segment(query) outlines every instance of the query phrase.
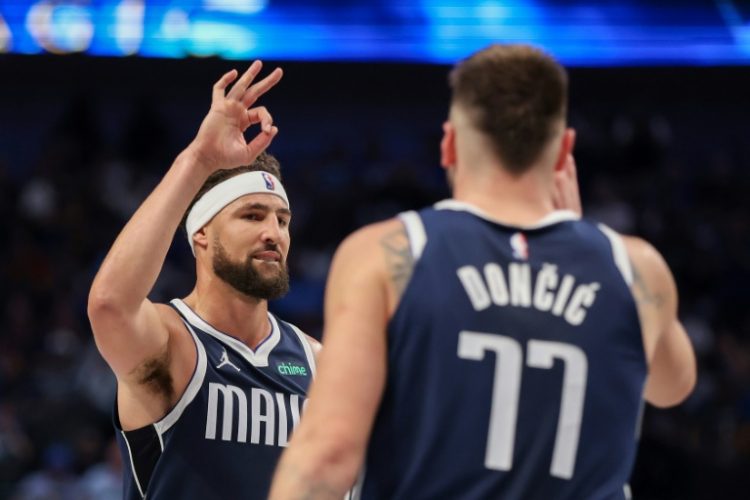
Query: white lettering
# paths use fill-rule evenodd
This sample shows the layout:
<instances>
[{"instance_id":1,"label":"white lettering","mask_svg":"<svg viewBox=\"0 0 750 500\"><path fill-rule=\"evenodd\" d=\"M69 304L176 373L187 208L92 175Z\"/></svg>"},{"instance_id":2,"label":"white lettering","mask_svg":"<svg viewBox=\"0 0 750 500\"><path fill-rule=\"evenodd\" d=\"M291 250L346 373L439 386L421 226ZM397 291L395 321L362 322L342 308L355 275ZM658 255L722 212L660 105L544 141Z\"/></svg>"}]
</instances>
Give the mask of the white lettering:
<instances>
[{"instance_id":1,"label":"white lettering","mask_svg":"<svg viewBox=\"0 0 750 500\"><path fill-rule=\"evenodd\" d=\"M509 264L509 276L511 300L511 305L527 307L531 306L531 287L530 266L525 263L514 263Z\"/></svg>"},{"instance_id":2,"label":"white lettering","mask_svg":"<svg viewBox=\"0 0 750 500\"><path fill-rule=\"evenodd\" d=\"M246 442L247 438L247 400L245 394L237 387L229 385L224 385L216 383L209 383L209 396L207 417L206 432L205 438L210 439L215 439L218 413L218 396L220 392L223 397L223 411L222 440L227 441L232 439L234 395L237 397L239 418L237 436L237 442Z\"/></svg>"},{"instance_id":3,"label":"white lettering","mask_svg":"<svg viewBox=\"0 0 750 500\"><path fill-rule=\"evenodd\" d=\"M251 388L251 443L256 444L260 443L260 426L263 422L266 428L265 437L265 445L274 445L275 423L275 408L272 396L268 391L258 388ZM261 398L262 396L265 412L261 412Z\"/></svg>"},{"instance_id":4,"label":"white lettering","mask_svg":"<svg viewBox=\"0 0 750 500\"><path fill-rule=\"evenodd\" d=\"M276 392L275 394L278 407L279 422L278 427L278 445L282 447L286 447L288 443L287 417L287 413L284 395L283 393Z\"/></svg>"},{"instance_id":5,"label":"white lettering","mask_svg":"<svg viewBox=\"0 0 750 500\"><path fill-rule=\"evenodd\" d=\"M208 396L205 438L213 440L217 439L218 426L221 425L221 440L247 443L248 429L250 433L250 443L271 446L277 445L283 447L287 446L290 433L289 422L291 422L291 431L298 425L303 407L308 401L298 394L272 393L262 388L249 388L249 395L239 387L211 382L208 387ZM248 423L248 410L250 410L250 418ZM222 411L221 420L218 412ZM237 431L234 435L235 424ZM248 395L250 404L248 409Z\"/></svg>"},{"instance_id":6,"label":"white lettering","mask_svg":"<svg viewBox=\"0 0 750 500\"><path fill-rule=\"evenodd\" d=\"M565 318L571 325L578 325L582 324L586 316L587 310L593 303L596 297L596 293L601 286L597 283L593 283L589 285L580 285L575 291L565 312Z\"/></svg>"},{"instance_id":7,"label":"white lettering","mask_svg":"<svg viewBox=\"0 0 750 500\"><path fill-rule=\"evenodd\" d=\"M486 309L490 306L491 302L490 296L482 280L481 276L476 268L472 266L465 266L458 269L457 274L471 302L473 307L476 311L480 311Z\"/></svg>"},{"instance_id":8,"label":"white lettering","mask_svg":"<svg viewBox=\"0 0 750 500\"><path fill-rule=\"evenodd\" d=\"M574 275L566 274L560 279L557 265L544 262L538 272L532 269L529 263L510 262L506 270L495 262L485 264L482 275L476 267L470 265L462 266L456 271L459 279L475 311L484 311L493 304L499 306L532 307L538 311L547 312L562 318L570 324L576 326L582 324L586 317L588 310L596 300L597 291L601 288L599 283L577 284Z\"/></svg>"},{"instance_id":9,"label":"white lettering","mask_svg":"<svg viewBox=\"0 0 750 500\"><path fill-rule=\"evenodd\" d=\"M562 282L558 291L556 299L551 311L553 315L559 316L563 313L565 304L566 304L572 290L575 280L572 275L566 274L563 278Z\"/></svg>"},{"instance_id":10,"label":"white lettering","mask_svg":"<svg viewBox=\"0 0 750 500\"><path fill-rule=\"evenodd\" d=\"M551 292L558 284L557 266L545 263L537 276L534 294L534 307L541 311L549 311L552 306L554 300L554 296Z\"/></svg>"},{"instance_id":11,"label":"white lettering","mask_svg":"<svg viewBox=\"0 0 750 500\"><path fill-rule=\"evenodd\" d=\"M504 306L508 304L509 300L509 296L508 289L502 268L497 263L490 263L485 266L484 270L485 278L489 287L489 291L494 304L500 306Z\"/></svg>"},{"instance_id":12,"label":"white lettering","mask_svg":"<svg viewBox=\"0 0 750 500\"><path fill-rule=\"evenodd\" d=\"M299 396L295 394L296 395L291 395L290 399L290 403L292 418L292 426L294 429L298 425L300 418L300 400Z\"/></svg>"}]
</instances>

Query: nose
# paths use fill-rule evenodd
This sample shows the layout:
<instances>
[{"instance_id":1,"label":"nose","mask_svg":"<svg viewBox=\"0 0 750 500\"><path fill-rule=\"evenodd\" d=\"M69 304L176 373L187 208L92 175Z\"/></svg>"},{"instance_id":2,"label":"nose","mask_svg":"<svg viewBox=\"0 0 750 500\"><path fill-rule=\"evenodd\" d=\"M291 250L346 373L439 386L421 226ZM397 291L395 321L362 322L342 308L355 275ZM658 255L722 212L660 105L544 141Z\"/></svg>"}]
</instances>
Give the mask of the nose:
<instances>
[{"instance_id":1,"label":"nose","mask_svg":"<svg viewBox=\"0 0 750 500\"><path fill-rule=\"evenodd\" d=\"M266 217L261 234L261 238L264 243L272 243L276 244L280 242L281 238L281 229L278 221L276 217Z\"/></svg>"}]
</instances>

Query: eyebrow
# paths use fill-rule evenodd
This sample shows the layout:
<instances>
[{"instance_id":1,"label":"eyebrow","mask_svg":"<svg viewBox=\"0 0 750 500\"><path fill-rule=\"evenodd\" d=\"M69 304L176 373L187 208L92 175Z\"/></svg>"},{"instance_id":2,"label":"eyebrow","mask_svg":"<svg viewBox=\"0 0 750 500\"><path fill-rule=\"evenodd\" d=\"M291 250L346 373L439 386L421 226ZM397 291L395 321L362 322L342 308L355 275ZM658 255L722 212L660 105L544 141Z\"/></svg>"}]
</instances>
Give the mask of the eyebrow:
<instances>
[{"instance_id":1,"label":"eyebrow","mask_svg":"<svg viewBox=\"0 0 750 500\"><path fill-rule=\"evenodd\" d=\"M237 211L248 210L262 210L268 212L274 212L291 217L292 213L288 208L282 207L276 209L272 209L269 205L257 202L252 202L246 204L239 207Z\"/></svg>"}]
</instances>

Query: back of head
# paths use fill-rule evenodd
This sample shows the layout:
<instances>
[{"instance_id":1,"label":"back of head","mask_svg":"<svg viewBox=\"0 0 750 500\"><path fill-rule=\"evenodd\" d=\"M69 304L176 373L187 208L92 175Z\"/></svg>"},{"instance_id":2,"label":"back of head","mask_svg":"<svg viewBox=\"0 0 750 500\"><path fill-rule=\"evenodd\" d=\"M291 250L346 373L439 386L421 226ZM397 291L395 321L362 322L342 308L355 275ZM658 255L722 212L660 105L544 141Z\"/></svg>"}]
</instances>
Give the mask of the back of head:
<instances>
[{"instance_id":1,"label":"back of head","mask_svg":"<svg viewBox=\"0 0 750 500\"><path fill-rule=\"evenodd\" d=\"M564 124L567 107L567 73L551 56L538 49L525 45L502 45L496 44L479 51L461 62L453 69L449 79L452 91L452 106L466 113L472 126L487 136L495 154L507 170L515 174L521 174L528 170L539 158L549 141Z\"/></svg>"}]
</instances>

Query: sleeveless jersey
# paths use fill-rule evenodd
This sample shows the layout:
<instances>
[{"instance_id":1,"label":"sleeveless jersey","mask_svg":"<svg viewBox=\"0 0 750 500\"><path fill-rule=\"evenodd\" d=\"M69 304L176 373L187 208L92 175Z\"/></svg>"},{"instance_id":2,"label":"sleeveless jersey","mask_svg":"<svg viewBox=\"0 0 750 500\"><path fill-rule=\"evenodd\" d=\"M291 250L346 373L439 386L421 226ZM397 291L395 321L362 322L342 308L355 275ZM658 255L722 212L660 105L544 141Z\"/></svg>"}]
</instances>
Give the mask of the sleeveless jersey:
<instances>
[{"instance_id":1,"label":"sleeveless jersey","mask_svg":"<svg viewBox=\"0 0 750 500\"><path fill-rule=\"evenodd\" d=\"M554 212L534 226L522 228L501 224L469 204L448 200L421 211L402 214L415 262L411 279L388 326L388 376L380 408L373 428L360 487L363 499L497 499L550 500L621 499L629 497L628 480L635 457L647 366L637 309L629 287L633 275L622 239L608 228L578 219L571 211Z\"/></svg>"},{"instance_id":2,"label":"sleeveless jersey","mask_svg":"<svg viewBox=\"0 0 750 500\"><path fill-rule=\"evenodd\" d=\"M116 434L124 461L125 500L144 499L155 500L266 499L275 466L300 416L307 391L315 371L313 352L305 335L294 326L267 314L273 331L254 351L233 337L217 330L199 317L181 300L175 299L170 303L179 313L195 342L197 353L196 368L182 398L159 422L136 430L122 431L115 406Z\"/></svg>"}]
</instances>

